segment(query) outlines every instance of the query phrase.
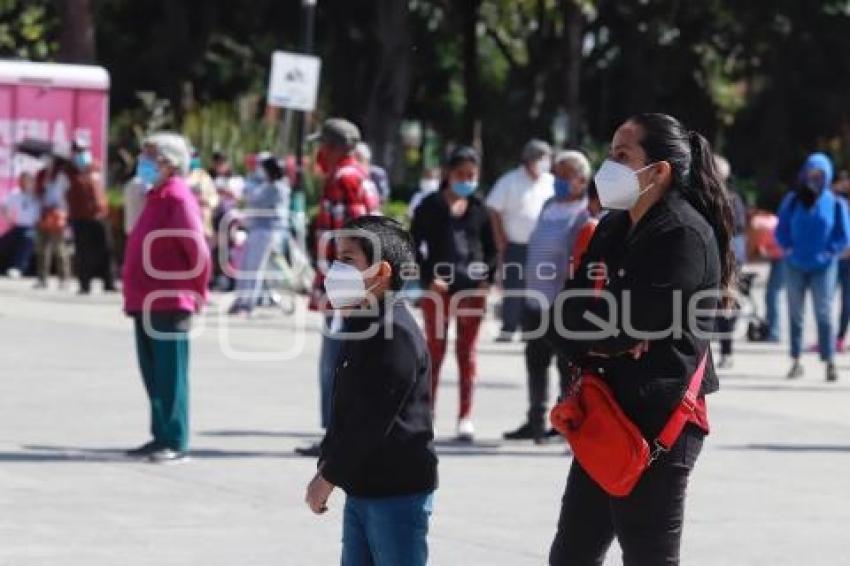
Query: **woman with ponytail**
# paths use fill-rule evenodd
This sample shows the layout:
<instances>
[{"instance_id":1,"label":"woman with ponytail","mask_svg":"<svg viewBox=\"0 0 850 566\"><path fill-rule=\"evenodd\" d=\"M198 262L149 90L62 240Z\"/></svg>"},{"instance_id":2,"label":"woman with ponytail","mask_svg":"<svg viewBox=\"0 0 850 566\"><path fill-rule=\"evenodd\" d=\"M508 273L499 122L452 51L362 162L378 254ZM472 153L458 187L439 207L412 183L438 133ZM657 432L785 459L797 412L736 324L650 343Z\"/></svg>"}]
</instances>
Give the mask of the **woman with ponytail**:
<instances>
[{"instance_id":1,"label":"woman with ponytail","mask_svg":"<svg viewBox=\"0 0 850 566\"><path fill-rule=\"evenodd\" d=\"M603 480L582 467L579 451L570 468L556 535L550 554L550 565L600 565L615 536L622 548L624 565L635 566L678 565L688 480L709 429L705 396L719 389L709 347L716 312L724 291L734 285L735 261L731 247L732 219L726 192L717 171L709 143L700 134L688 131L676 118L661 114L639 114L624 122L615 133L609 155L594 178L602 205L610 211L600 222L575 278L568 283L553 311L549 339L585 375L591 373L605 384L615 402L652 449L655 457L626 495L613 495ZM659 435L681 409L683 426L662 451ZM599 446L601 452L608 454L616 447ZM682 403L687 390L694 403Z\"/></svg>"}]
</instances>

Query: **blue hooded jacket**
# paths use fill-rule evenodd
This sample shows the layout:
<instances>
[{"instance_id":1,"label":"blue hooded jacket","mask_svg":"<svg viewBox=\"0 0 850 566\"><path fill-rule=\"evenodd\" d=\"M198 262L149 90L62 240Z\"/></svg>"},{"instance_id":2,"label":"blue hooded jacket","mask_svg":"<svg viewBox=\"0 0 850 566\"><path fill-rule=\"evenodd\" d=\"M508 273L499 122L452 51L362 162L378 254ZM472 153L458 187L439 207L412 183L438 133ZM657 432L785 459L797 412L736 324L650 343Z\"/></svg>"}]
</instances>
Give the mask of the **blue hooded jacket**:
<instances>
[{"instance_id":1,"label":"blue hooded jacket","mask_svg":"<svg viewBox=\"0 0 850 566\"><path fill-rule=\"evenodd\" d=\"M807 208L799 199L796 192L792 190L784 199L777 214L779 218L775 233L776 240L785 251L787 260L791 265L804 271L815 271L825 268L850 246L850 215L846 201L835 195L831 188L834 169L830 160L824 153L814 153L808 157L800 173L800 180L805 180L811 170L819 169L823 174L823 185L820 193L811 208Z\"/></svg>"}]
</instances>

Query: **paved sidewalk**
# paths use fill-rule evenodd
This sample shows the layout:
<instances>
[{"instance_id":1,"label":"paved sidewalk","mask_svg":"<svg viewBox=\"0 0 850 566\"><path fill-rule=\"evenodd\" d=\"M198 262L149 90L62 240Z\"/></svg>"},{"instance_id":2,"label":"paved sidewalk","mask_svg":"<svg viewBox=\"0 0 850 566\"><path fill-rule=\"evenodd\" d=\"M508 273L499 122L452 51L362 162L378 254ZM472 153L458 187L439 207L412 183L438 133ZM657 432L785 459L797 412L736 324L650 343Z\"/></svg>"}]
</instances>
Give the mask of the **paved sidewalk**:
<instances>
[{"instance_id":1,"label":"paved sidewalk","mask_svg":"<svg viewBox=\"0 0 850 566\"><path fill-rule=\"evenodd\" d=\"M60 291L35 292L29 282L1 280L0 288L0 566L326 565L339 563L341 496L333 496L327 516L313 517L302 502L304 487L314 470L314 462L293 456L294 448L317 438L317 319L306 317L307 332L297 332L294 319L270 314L225 325L217 313L228 304L223 296L204 318L192 346L192 461L164 467L127 462L120 451L146 440L147 420L144 393L136 367L130 324L119 312L119 297L95 294L87 298ZM850 358L840 356L841 382L827 385L815 356L806 358L807 376L798 382L786 383L787 356L782 346L740 343L735 368L722 374L722 392L710 400L714 431L692 479L682 563L688 566L847 564L847 532L850 521ZM525 411L524 371L520 344L500 345L483 338L475 420L482 442L467 449L441 443L441 481L430 538L434 565L543 565L554 528L569 460L561 443L540 448L521 443L499 443L500 433L519 424ZM453 434L457 395L456 369L448 356L436 422L441 438ZM608 563L620 563L614 548Z\"/></svg>"}]
</instances>

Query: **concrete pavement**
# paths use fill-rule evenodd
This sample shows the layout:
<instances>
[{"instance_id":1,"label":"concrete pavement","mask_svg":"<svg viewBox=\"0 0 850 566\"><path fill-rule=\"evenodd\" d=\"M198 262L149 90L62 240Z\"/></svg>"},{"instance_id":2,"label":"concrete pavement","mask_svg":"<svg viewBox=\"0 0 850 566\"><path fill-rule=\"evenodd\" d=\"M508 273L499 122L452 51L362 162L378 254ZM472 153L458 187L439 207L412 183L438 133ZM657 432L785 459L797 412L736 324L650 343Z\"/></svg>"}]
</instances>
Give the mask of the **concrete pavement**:
<instances>
[{"instance_id":1,"label":"concrete pavement","mask_svg":"<svg viewBox=\"0 0 850 566\"><path fill-rule=\"evenodd\" d=\"M120 451L145 441L148 423L143 389L136 367L130 323L121 315L118 296L78 297L66 291L33 292L30 282L2 280L0 291L0 566L63 565L321 565L338 563L342 497L335 495L325 516L313 517L301 500L315 463L293 456L293 448L318 438L316 367L318 341L316 317L306 316L302 333L294 319L263 312L256 320L224 323L218 312L228 304L218 295L192 344L192 461L180 465L158 466L125 461ZM683 552L683 565L829 565L845 563L850 515L850 358L839 356L842 381L828 385L813 354L806 359L807 377L791 384L782 378L788 365L784 346L740 343L735 368L722 374L722 392L709 400L714 429L692 479ZM482 443L465 449L441 443L441 477L430 538L433 565L543 565L554 529L569 460L560 444L543 447L497 442L502 432L521 423L525 408L524 371L520 344L498 345L483 339L475 421ZM457 396L455 364L448 356L439 400L437 425L441 438L453 433ZM607 563L618 564L616 547Z\"/></svg>"}]
</instances>

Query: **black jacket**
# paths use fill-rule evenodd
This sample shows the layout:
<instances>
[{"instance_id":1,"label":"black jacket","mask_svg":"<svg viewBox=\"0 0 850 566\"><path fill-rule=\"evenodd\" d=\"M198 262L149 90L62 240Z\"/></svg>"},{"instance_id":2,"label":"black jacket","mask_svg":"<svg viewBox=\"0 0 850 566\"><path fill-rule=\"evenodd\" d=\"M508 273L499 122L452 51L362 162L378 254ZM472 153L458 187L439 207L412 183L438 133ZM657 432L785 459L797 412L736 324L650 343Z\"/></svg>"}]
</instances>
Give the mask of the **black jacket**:
<instances>
[{"instance_id":1,"label":"black jacket","mask_svg":"<svg viewBox=\"0 0 850 566\"><path fill-rule=\"evenodd\" d=\"M416 209L411 229L423 287L427 288L436 276L443 275L450 265L453 280L447 281L452 291L475 288L483 281L493 283L497 260L497 254L488 210L482 201L475 195L468 198L468 208L462 217L453 217L443 194L444 189L427 196ZM484 277L476 278L482 271Z\"/></svg>"},{"instance_id":2,"label":"black jacket","mask_svg":"<svg viewBox=\"0 0 850 566\"><path fill-rule=\"evenodd\" d=\"M433 447L432 411L430 393L430 358L420 329L406 305L400 301L368 316L347 317L342 331L349 334L344 339L335 372L331 422L321 446L320 466L322 477L351 495L365 497L384 497L413 494L434 490L437 484L437 457ZM361 338L355 338L352 333L362 333Z\"/></svg>"},{"instance_id":3,"label":"black jacket","mask_svg":"<svg viewBox=\"0 0 850 566\"><path fill-rule=\"evenodd\" d=\"M554 305L552 316L562 320L561 330L593 332L601 327L588 320L588 316L597 316L606 321L611 320L619 333L615 336L568 339L552 324L547 336L556 348L580 364L599 369L624 411L649 439L655 438L681 399L703 353L709 351L709 341L695 335L695 329L708 334L714 327L713 311L718 305L718 296L707 297L697 302L700 311L694 326L689 321L689 304L698 292L720 289L721 269L717 242L710 224L676 191L670 191L633 227L627 211L615 211L607 214L599 224L575 278L566 284L565 290L594 289L599 277L607 273L603 288L616 306L616 314L608 301L587 296L568 299ZM667 331L667 336L650 340L649 350L638 361L623 353L645 339L624 333L626 319L631 320L631 328L644 332L670 329L677 309L684 315L681 336ZM701 389L702 396L716 391L720 385L709 358ZM608 354L608 358L589 356L589 352Z\"/></svg>"}]
</instances>

